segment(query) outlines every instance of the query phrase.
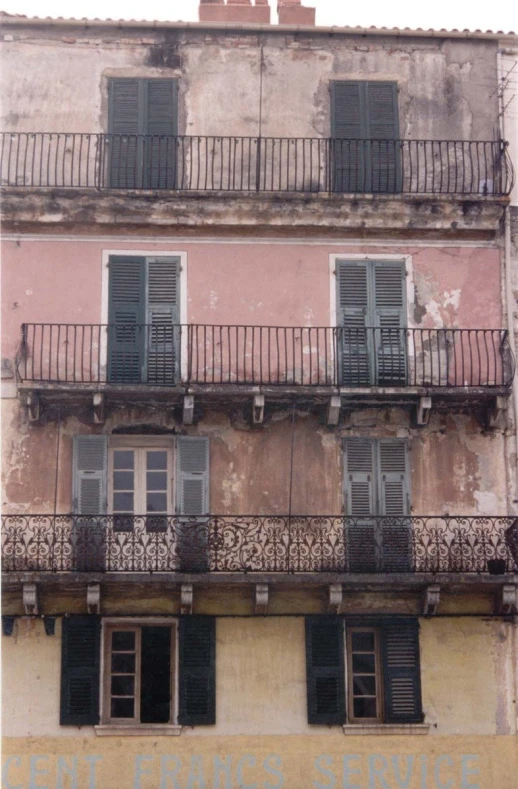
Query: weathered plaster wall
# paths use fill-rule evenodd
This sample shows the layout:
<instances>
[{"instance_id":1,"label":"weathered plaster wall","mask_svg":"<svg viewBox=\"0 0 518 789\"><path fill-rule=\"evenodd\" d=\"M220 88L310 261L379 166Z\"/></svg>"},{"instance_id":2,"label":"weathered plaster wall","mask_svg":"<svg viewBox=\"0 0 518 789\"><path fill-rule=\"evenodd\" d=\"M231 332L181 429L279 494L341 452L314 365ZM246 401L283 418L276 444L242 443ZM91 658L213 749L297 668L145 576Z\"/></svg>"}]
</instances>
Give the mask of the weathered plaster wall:
<instances>
[{"instance_id":1,"label":"weathered plaster wall","mask_svg":"<svg viewBox=\"0 0 518 789\"><path fill-rule=\"evenodd\" d=\"M3 127L15 131L57 131L94 132L107 130L107 80L108 76L178 77L180 81L180 133L210 135L257 135L259 128L260 67L263 61L262 135L267 136L327 137L330 133L330 79L393 80L399 82L400 132L403 139L493 139L498 97L487 88L497 81L496 42L412 38L305 35L264 34L183 31L130 31L118 32L72 29L26 29L14 32L14 41L4 42Z\"/></svg>"},{"instance_id":2,"label":"weathered plaster wall","mask_svg":"<svg viewBox=\"0 0 518 789\"><path fill-rule=\"evenodd\" d=\"M215 726L186 729L181 737L296 735L331 737L340 729L333 727L317 727L307 725L304 621L302 617L218 618L217 623L217 722ZM512 624L471 619L446 618L421 621L420 643L423 704L426 722L430 724L429 736L465 736L516 735L511 687L507 677L513 660ZM18 619L14 637L3 639L3 732L5 737L78 737L77 727L59 727L60 621L53 638L45 636L41 620ZM94 737L92 727L82 727L80 736ZM416 749L426 746L422 738L410 739ZM101 739L98 743L99 752L104 751Z\"/></svg>"}]
</instances>

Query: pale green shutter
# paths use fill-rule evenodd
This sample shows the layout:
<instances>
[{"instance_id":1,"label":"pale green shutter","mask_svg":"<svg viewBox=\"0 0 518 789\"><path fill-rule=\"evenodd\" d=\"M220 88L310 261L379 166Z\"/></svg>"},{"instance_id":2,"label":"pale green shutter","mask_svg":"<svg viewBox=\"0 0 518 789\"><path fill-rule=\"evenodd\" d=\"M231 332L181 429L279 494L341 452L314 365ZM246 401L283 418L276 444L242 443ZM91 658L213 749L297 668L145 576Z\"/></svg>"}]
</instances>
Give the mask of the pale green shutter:
<instances>
[{"instance_id":1,"label":"pale green shutter","mask_svg":"<svg viewBox=\"0 0 518 789\"><path fill-rule=\"evenodd\" d=\"M109 362L108 379L113 382L136 383L142 381L145 341L145 258L135 257L111 256L109 262Z\"/></svg>"},{"instance_id":2,"label":"pale green shutter","mask_svg":"<svg viewBox=\"0 0 518 789\"><path fill-rule=\"evenodd\" d=\"M188 516L185 521L179 523L177 535L178 570L185 572L206 572L209 568L208 542L209 538L209 522L205 517L209 512L209 439L204 437L178 437L177 442L177 511L179 515Z\"/></svg>"},{"instance_id":3,"label":"pale green shutter","mask_svg":"<svg viewBox=\"0 0 518 789\"><path fill-rule=\"evenodd\" d=\"M344 452L344 485L345 509L347 518L346 537L348 565L349 572L376 572L377 566L376 521L371 517L377 514L376 455L375 441L367 438L350 438L345 441Z\"/></svg>"},{"instance_id":4,"label":"pale green shutter","mask_svg":"<svg viewBox=\"0 0 518 789\"><path fill-rule=\"evenodd\" d=\"M116 188L135 188L141 186L142 152L142 139L138 136L143 134L142 119L141 81L137 79L123 78L109 79L109 136L108 141L109 171L109 186Z\"/></svg>"},{"instance_id":5,"label":"pale green shutter","mask_svg":"<svg viewBox=\"0 0 518 789\"><path fill-rule=\"evenodd\" d=\"M147 171L146 176L146 187L154 189L173 189L175 185L175 179L177 151L176 147L177 125L177 104L178 84L177 80L161 79L151 79L146 81L145 114L146 154Z\"/></svg>"},{"instance_id":6,"label":"pale green shutter","mask_svg":"<svg viewBox=\"0 0 518 789\"><path fill-rule=\"evenodd\" d=\"M105 569L106 555L106 519L99 517L107 512L107 436L101 435L96 436L76 435L73 439L73 458L72 481L73 510L77 517L73 518L72 535L72 570L85 572L100 572Z\"/></svg>"},{"instance_id":7,"label":"pale green shutter","mask_svg":"<svg viewBox=\"0 0 518 789\"><path fill-rule=\"evenodd\" d=\"M381 534L382 556L382 564L384 572L409 572L411 565L411 523L404 517L409 515L410 508L409 501L409 476L407 452L407 445L404 440L392 439L381 439L379 443L379 470L378 474L379 486L380 514L386 517L382 522Z\"/></svg>"},{"instance_id":8,"label":"pale green shutter","mask_svg":"<svg viewBox=\"0 0 518 789\"><path fill-rule=\"evenodd\" d=\"M406 293L405 270L404 264L380 261L371 263L374 269L374 294L373 298L375 335L376 383L380 386L405 386L407 379L406 327Z\"/></svg>"},{"instance_id":9,"label":"pale green shutter","mask_svg":"<svg viewBox=\"0 0 518 789\"><path fill-rule=\"evenodd\" d=\"M180 323L180 298L179 294L180 274L180 258L157 258L147 258L147 296L149 333L147 355L147 383L173 385L179 378Z\"/></svg>"},{"instance_id":10,"label":"pale green shutter","mask_svg":"<svg viewBox=\"0 0 518 789\"><path fill-rule=\"evenodd\" d=\"M370 140L370 161L368 191L387 193L392 193L400 190L401 181L399 169L400 161L398 142L399 132L398 103L397 83L391 82L364 82L367 136Z\"/></svg>"},{"instance_id":11,"label":"pale green shutter","mask_svg":"<svg viewBox=\"0 0 518 789\"><path fill-rule=\"evenodd\" d=\"M423 719L420 675L419 626L417 619L392 618L381 622L381 633L385 707L384 716L384 723L420 723Z\"/></svg>"},{"instance_id":12,"label":"pale green shutter","mask_svg":"<svg viewBox=\"0 0 518 789\"><path fill-rule=\"evenodd\" d=\"M338 339L337 346L339 381L341 386L369 386L372 378L372 331L366 331L366 327L372 325L371 313L369 309L369 271L367 263L359 262L338 261L336 270L337 286L337 307Z\"/></svg>"}]
</instances>

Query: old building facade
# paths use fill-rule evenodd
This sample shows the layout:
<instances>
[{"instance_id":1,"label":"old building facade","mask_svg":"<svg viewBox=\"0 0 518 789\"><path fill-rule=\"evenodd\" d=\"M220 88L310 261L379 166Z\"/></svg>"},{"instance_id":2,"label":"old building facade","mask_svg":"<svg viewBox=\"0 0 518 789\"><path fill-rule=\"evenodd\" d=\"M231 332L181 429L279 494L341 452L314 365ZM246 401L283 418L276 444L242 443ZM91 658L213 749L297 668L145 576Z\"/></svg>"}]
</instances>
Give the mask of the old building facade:
<instances>
[{"instance_id":1,"label":"old building facade","mask_svg":"<svg viewBox=\"0 0 518 789\"><path fill-rule=\"evenodd\" d=\"M341 789L513 789L518 771L518 557L516 456L515 313L511 208L513 169L502 131L498 89L504 52L516 51L516 37L484 34L315 27L313 10L281 1L279 25L271 25L268 2L201 2L197 24L3 18L3 319L3 785L8 788Z\"/></svg>"}]
</instances>

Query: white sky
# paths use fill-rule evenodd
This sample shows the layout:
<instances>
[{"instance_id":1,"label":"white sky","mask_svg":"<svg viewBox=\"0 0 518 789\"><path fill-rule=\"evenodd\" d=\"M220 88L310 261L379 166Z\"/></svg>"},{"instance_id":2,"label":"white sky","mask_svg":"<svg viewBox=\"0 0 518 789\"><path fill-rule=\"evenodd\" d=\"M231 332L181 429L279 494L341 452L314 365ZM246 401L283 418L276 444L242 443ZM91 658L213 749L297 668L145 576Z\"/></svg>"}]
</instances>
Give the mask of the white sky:
<instances>
[{"instance_id":1,"label":"white sky","mask_svg":"<svg viewBox=\"0 0 518 789\"><path fill-rule=\"evenodd\" d=\"M303 4L316 7L316 25L334 25L392 27L500 30L505 32L518 31L518 3L514 0L502 0L494 6L489 2L481 0L405 0L363 0L359 3L348 0L303 0ZM198 0L0 0L0 9L7 12L34 16L142 19L197 21ZM277 0L269 0L272 11L272 22L276 22L276 10Z\"/></svg>"}]
</instances>

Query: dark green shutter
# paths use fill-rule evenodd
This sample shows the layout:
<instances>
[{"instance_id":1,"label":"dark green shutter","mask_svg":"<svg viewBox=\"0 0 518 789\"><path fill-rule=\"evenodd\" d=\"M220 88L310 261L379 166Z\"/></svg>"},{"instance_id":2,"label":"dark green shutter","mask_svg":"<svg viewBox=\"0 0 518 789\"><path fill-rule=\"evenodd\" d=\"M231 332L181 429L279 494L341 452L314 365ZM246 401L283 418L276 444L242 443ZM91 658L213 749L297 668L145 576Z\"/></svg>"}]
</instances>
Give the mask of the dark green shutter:
<instances>
[{"instance_id":1,"label":"dark green shutter","mask_svg":"<svg viewBox=\"0 0 518 789\"><path fill-rule=\"evenodd\" d=\"M106 519L92 516L107 514L107 458L108 440L106 435L78 435L73 437L73 453L72 486L73 510L75 515L85 517L75 517L72 526L72 555L73 569L79 572L104 572L106 561Z\"/></svg>"},{"instance_id":2,"label":"dark green shutter","mask_svg":"<svg viewBox=\"0 0 518 789\"><path fill-rule=\"evenodd\" d=\"M401 620L395 619L382 623L381 629L385 706L385 723L419 723L423 719L421 697L419 648L419 630L417 620Z\"/></svg>"},{"instance_id":3,"label":"dark green shutter","mask_svg":"<svg viewBox=\"0 0 518 789\"><path fill-rule=\"evenodd\" d=\"M393 439L379 440L379 476L380 498L380 515L387 516L387 520L382 521L382 563L384 572L409 572L411 564L411 523L404 517L409 515L409 479L407 453L407 446L404 440Z\"/></svg>"},{"instance_id":4,"label":"dark green shutter","mask_svg":"<svg viewBox=\"0 0 518 789\"><path fill-rule=\"evenodd\" d=\"M377 531L376 522L371 516L377 515L376 441L366 438L350 438L345 441L344 464L345 504L348 521L346 536L348 566L349 572L375 572L378 566L377 553Z\"/></svg>"},{"instance_id":5,"label":"dark green shutter","mask_svg":"<svg viewBox=\"0 0 518 789\"><path fill-rule=\"evenodd\" d=\"M337 312L338 336L337 349L340 386L366 386L371 383L372 373L372 332L366 331L366 327L372 326L369 308L369 269L367 263L361 262L338 261L336 267L337 289Z\"/></svg>"},{"instance_id":6,"label":"dark green shutter","mask_svg":"<svg viewBox=\"0 0 518 789\"><path fill-rule=\"evenodd\" d=\"M140 84L139 79L118 78L109 80L109 129L108 148L110 180L109 185L115 188L135 188L141 185L141 170L142 142L141 138L142 132Z\"/></svg>"},{"instance_id":7,"label":"dark green shutter","mask_svg":"<svg viewBox=\"0 0 518 789\"><path fill-rule=\"evenodd\" d=\"M148 322L150 326L147 356L147 383L174 384L179 378L180 320L180 300L179 296L180 274L180 258L147 258L147 284Z\"/></svg>"},{"instance_id":8,"label":"dark green shutter","mask_svg":"<svg viewBox=\"0 0 518 789\"><path fill-rule=\"evenodd\" d=\"M376 383L380 386L404 386L407 380L406 325L406 285L404 264L381 261L370 264L374 271L373 293L374 311L376 369Z\"/></svg>"},{"instance_id":9,"label":"dark green shutter","mask_svg":"<svg viewBox=\"0 0 518 789\"><path fill-rule=\"evenodd\" d=\"M177 103L178 84L177 80L152 79L146 81L146 114L146 147L147 177L146 187L154 189L171 189L175 187L175 178L177 150Z\"/></svg>"},{"instance_id":10,"label":"dark green shutter","mask_svg":"<svg viewBox=\"0 0 518 789\"><path fill-rule=\"evenodd\" d=\"M331 191L351 193L365 191L365 148L363 141L367 135L365 101L365 94L362 82L336 81L331 83L331 129L332 145L331 149L332 165Z\"/></svg>"},{"instance_id":11,"label":"dark green shutter","mask_svg":"<svg viewBox=\"0 0 518 789\"><path fill-rule=\"evenodd\" d=\"M400 163L399 149L397 141L399 136L399 128L397 83L391 82L364 82L367 129L367 136L370 140L370 161L369 176L370 186L369 191L385 193L391 193L401 190L401 181L399 169Z\"/></svg>"},{"instance_id":12,"label":"dark green shutter","mask_svg":"<svg viewBox=\"0 0 518 789\"><path fill-rule=\"evenodd\" d=\"M215 666L216 656L216 642L215 621L213 617L188 616L180 619L179 628L179 709L178 722L182 725L208 725L216 723L216 692L215 688L216 672Z\"/></svg>"},{"instance_id":13,"label":"dark green shutter","mask_svg":"<svg viewBox=\"0 0 518 789\"><path fill-rule=\"evenodd\" d=\"M305 617L307 690L308 724L343 724L346 718L345 707L344 652L344 630L342 620L337 617Z\"/></svg>"},{"instance_id":14,"label":"dark green shutter","mask_svg":"<svg viewBox=\"0 0 518 789\"><path fill-rule=\"evenodd\" d=\"M72 616L62 620L61 696L60 711L60 725L91 725L99 723L100 650L100 616Z\"/></svg>"},{"instance_id":15,"label":"dark green shutter","mask_svg":"<svg viewBox=\"0 0 518 789\"><path fill-rule=\"evenodd\" d=\"M143 373L145 338L145 258L135 257L111 256L109 262L109 368L108 372L109 380L113 382L137 383L142 380Z\"/></svg>"}]
</instances>

